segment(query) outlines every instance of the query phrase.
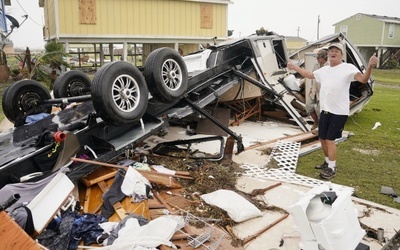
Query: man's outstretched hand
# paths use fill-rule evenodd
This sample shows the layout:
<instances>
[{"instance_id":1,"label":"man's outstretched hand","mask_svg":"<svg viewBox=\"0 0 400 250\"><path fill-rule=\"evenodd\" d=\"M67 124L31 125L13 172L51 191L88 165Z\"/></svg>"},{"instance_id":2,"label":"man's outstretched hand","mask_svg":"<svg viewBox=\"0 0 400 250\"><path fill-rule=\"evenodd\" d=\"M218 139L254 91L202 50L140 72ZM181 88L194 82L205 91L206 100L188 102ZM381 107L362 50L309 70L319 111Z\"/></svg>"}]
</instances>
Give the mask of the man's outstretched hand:
<instances>
[{"instance_id":1,"label":"man's outstretched hand","mask_svg":"<svg viewBox=\"0 0 400 250\"><path fill-rule=\"evenodd\" d=\"M290 70L294 70L295 69L295 65L289 60L287 63L287 68Z\"/></svg>"},{"instance_id":2,"label":"man's outstretched hand","mask_svg":"<svg viewBox=\"0 0 400 250\"><path fill-rule=\"evenodd\" d=\"M378 56L377 58L376 53L374 53L369 60L369 66L373 67L377 66L378 62Z\"/></svg>"}]
</instances>

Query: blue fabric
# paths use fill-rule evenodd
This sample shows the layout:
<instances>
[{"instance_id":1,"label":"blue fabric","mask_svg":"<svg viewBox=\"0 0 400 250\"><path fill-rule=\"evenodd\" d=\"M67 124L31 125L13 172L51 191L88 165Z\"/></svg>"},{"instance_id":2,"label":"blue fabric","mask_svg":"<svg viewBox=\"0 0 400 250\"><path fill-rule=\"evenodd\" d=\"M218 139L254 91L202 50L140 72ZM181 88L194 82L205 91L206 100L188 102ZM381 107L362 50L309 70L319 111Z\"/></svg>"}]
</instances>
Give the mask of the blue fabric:
<instances>
[{"instance_id":1,"label":"blue fabric","mask_svg":"<svg viewBox=\"0 0 400 250\"><path fill-rule=\"evenodd\" d=\"M73 224L75 220L75 213L66 213L62 218L58 226L52 229L46 229L38 236L36 238L40 243L49 249L54 250L64 250L68 248L70 242L71 230Z\"/></svg>"},{"instance_id":2,"label":"blue fabric","mask_svg":"<svg viewBox=\"0 0 400 250\"><path fill-rule=\"evenodd\" d=\"M38 114L30 115L26 117L25 122L27 124L32 124L45 118L49 116L51 114L45 113L40 113Z\"/></svg>"},{"instance_id":3,"label":"blue fabric","mask_svg":"<svg viewBox=\"0 0 400 250\"><path fill-rule=\"evenodd\" d=\"M81 215L75 213L75 220L72 226L70 240L68 250L76 250L80 241L82 240L85 246L89 245L93 243L97 243L97 238L102 235L103 229L98 225L107 221L106 217L96 214L85 213Z\"/></svg>"}]
</instances>

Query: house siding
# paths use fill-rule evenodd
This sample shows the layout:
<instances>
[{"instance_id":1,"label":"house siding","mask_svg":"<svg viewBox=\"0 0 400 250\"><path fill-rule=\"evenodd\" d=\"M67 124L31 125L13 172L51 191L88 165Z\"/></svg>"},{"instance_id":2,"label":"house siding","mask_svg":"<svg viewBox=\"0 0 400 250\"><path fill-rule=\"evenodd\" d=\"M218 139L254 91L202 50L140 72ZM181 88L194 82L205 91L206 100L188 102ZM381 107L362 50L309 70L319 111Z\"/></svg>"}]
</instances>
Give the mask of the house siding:
<instances>
[{"instance_id":1,"label":"house siding","mask_svg":"<svg viewBox=\"0 0 400 250\"><path fill-rule=\"evenodd\" d=\"M383 22L367 16L361 14L361 19L357 21L357 15L356 15L337 23L335 26L335 32L338 33L340 32L340 27L344 25L348 26L347 33L347 37L352 43L356 44L371 45L376 46L374 45L380 44L383 24Z\"/></svg>"},{"instance_id":2,"label":"house siding","mask_svg":"<svg viewBox=\"0 0 400 250\"><path fill-rule=\"evenodd\" d=\"M356 46L358 50L366 60L376 53L379 59L377 67L385 66L391 60L395 60L399 61L400 41L400 18L358 13L335 24L335 32L340 32L340 26L347 26L347 32L346 36L351 43ZM388 37L391 24L394 24L394 37L390 38Z\"/></svg>"},{"instance_id":3,"label":"house siding","mask_svg":"<svg viewBox=\"0 0 400 250\"><path fill-rule=\"evenodd\" d=\"M45 33L44 35L48 37L56 37L57 35L56 20L55 1L53 0L46 0L44 3L44 9L45 23L45 27L44 31Z\"/></svg>"},{"instance_id":4,"label":"house siding","mask_svg":"<svg viewBox=\"0 0 400 250\"><path fill-rule=\"evenodd\" d=\"M354 44L361 46L373 46L371 47L380 46L396 47L400 46L400 24L395 24L394 38L390 39L388 37L390 22L385 22L376 18L361 14L361 19L357 21L357 14L335 24L335 31L336 33L340 32L340 27L344 25L348 27L347 38Z\"/></svg>"},{"instance_id":5,"label":"house siding","mask_svg":"<svg viewBox=\"0 0 400 250\"><path fill-rule=\"evenodd\" d=\"M59 23L58 32L59 36L108 37L135 37L139 36L152 37L160 37L164 36L173 37L210 37L226 37L227 33L227 4L207 3L189 1L167 0L95 0L95 13L96 19L95 24L81 24L79 20L79 1L75 0L58 0ZM204 4L208 5L211 10L211 28L201 28L201 8Z\"/></svg>"},{"instance_id":6,"label":"house siding","mask_svg":"<svg viewBox=\"0 0 400 250\"><path fill-rule=\"evenodd\" d=\"M386 23L385 26L383 40L383 44L387 45L400 46L400 24L395 24L394 36L395 37L391 38L388 37L389 33L389 29L390 23Z\"/></svg>"}]
</instances>

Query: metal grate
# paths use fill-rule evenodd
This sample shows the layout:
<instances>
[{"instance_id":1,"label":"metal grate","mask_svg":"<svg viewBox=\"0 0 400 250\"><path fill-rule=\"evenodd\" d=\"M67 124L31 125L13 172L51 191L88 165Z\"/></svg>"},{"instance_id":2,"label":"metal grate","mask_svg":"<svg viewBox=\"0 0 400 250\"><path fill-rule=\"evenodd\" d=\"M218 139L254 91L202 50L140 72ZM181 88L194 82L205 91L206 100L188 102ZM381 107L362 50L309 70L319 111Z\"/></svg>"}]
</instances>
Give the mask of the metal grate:
<instances>
[{"instance_id":1,"label":"metal grate","mask_svg":"<svg viewBox=\"0 0 400 250\"><path fill-rule=\"evenodd\" d=\"M278 141L272 151L267 166L260 166L249 164L245 164L241 165L241 168L245 169L244 175L256 178L273 180L296 184L299 184L312 187L321 185L324 181L300 175L296 174L296 169L299 152L301 143L297 142L283 141ZM272 161L275 161L277 163L277 167L270 167Z\"/></svg>"},{"instance_id":2,"label":"metal grate","mask_svg":"<svg viewBox=\"0 0 400 250\"><path fill-rule=\"evenodd\" d=\"M216 250L219 246L223 238L227 235L223 231L216 226L208 223L201 218L194 215L186 211L180 209L173 213L169 213L169 211L164 211L168 214L172 215L176 217L178 221L178 225L176 230L187 236L187 244L191 247L195 249L202 247L202 249L209 250ZM192 235L188 234L183 228L188 225L192 225L202 231L200 234Z\"/></svg>"}]
</instances>

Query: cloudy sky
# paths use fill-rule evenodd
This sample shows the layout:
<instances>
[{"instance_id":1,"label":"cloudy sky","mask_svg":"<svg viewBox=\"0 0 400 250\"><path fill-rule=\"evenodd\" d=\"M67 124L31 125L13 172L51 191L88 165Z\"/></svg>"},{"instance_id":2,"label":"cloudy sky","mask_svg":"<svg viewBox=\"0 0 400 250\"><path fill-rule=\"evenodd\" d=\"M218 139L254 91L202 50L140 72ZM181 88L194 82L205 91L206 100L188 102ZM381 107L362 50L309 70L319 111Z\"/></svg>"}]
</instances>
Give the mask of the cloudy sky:
<instances>
[{"instance_id":1,"label":"cloudy sky","mask_svg":"<svg viewBox=\"0 0 400 250\"><path fill-rule=\"evenodd\" d=\"M319 35L320 38L334 32L333 24L357 13L382 15L400 18L400 0L337 0L333 1L307 0L291 0L279 1L257 0L232 0L233 4L230 4L228 8L228 29L234 30L234 37L250 35L261 27L285 36L299 36L311 41L317 39L317 30L318 16L320 16ZM22 23L24 14L29 16L19 29L15 29L10 36L16 47L23 48L30 47L31 49L44 47L42 28L44 23L43 9L38 7L38 0L11 0L11 6L6 7L7 13L15 18Z\"/></svg>"},{"instance_id":2,"label":"cloudy sky","mask_svg":"<svg viewBox=\"0 0 400 250\"><path fill-rule=\"evenodd\" d=\"M234 30L234 36L243 36L252 34L261 27L285 36L299 36L308 40L316 40L317 36L318 16L320 16L319 34L319 38L334 33L334 29L333 24L338 22L357 13L382 15L400 18L400 0L339 0L331 1L309 0L282 0L278 1L258 0L231 0L235 3L229 6L228 19L228 29Z\"/></svg>"},{"instance_id":3,"label":"cloudy sky","mask_svg":"<svg viewBox=\"0 0 400 250\"><path fill-rule=\"evenodd\" d=\"M39 0L11 0L11 6L6 6L6 14L7 14L13 17L21 24L20 28L14 30L8 38L14 42L14 47L23 48L28 47L32 49L37 48L44 48L43 34L42 30L44 25L43 8L39 8L38 4ZM28 15L28 19L23 23L24 18L21 16Z\"/></svg>"}]
</instances>

